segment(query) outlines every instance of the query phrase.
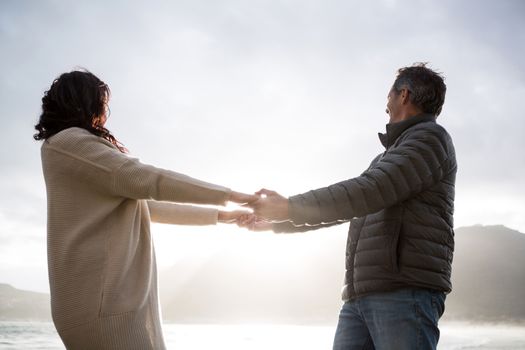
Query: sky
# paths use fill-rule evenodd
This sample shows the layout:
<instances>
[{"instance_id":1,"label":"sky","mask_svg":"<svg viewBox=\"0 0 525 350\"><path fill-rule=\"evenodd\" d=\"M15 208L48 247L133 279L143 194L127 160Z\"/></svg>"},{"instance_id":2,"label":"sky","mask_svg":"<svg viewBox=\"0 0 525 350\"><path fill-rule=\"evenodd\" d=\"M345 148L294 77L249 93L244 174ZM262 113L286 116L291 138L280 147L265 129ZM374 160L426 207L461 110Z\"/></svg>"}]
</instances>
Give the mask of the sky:
<instances>
[{"instance_id":1,"label":"sky","mask_svg":"<svg viewBox=\"0 0 525 350\"><path fill-rule=\"evenodd\" d=\"M82 67L91 71L111 87L109 130L141 161L245 192L268 188L289 196L359 175L382 149L376 133L384 131L388 118L385 112L386 96L399 68L423 61L446 76L447 94L444 109L437 121L450 132L455 144L458 162L455 226L502 224L525 233L525 137L525 120L519 107L525 100L525 3L519 0L481 1L388 0L365 2L345 0L101 1L52 1L2 0L0 4L0 101L3 132L0 150L0 282L31 290L47 291L46 232L46 197L40 162L40 143L31 139L41 108L41 98L57 75ZM167 267L190 254L205 257L227 247L251 249L258 244L279 244L278 238L246 232L227 225L199 228L155 224L153 229L160 268ZM327 235L346 236L346 227L341 226L308 234L320 245Z\"/></svg>"}]
</instances>

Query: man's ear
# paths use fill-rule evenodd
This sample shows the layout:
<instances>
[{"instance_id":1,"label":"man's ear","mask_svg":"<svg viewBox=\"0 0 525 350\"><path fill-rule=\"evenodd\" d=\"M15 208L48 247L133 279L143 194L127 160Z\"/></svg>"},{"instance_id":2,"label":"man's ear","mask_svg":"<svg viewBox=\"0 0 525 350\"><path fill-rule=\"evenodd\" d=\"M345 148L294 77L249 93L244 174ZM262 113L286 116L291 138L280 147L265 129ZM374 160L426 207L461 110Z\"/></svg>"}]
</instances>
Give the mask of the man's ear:
<instances>
[{"instance_id":1,"label":"man's ear","mask_svg":"<svg viewBox=\"0 0 525 350\"><path fill-rule=\"evenodd\" d=\"M401 88L400 95L402 104L405 104L403 105L410 103L409 94L410 93L408 89L403 88L402 90Z\"/></svg>"}]
</instances>

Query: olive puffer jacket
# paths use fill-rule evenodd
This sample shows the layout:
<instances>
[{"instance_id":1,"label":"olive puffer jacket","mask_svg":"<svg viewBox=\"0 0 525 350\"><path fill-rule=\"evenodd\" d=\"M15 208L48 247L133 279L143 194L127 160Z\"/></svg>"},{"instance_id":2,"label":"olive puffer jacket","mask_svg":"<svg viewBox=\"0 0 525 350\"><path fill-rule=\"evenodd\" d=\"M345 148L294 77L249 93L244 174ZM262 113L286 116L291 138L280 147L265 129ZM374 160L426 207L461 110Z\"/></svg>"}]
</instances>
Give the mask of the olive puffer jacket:
<instances>
[{"instance_id":1,"label":"olive puffer jacket","mask_svg":"<svg viewBox=\"0 0 525 350\"><path fill-rule=\"evenodd\" d=\"M306 231L351 220L347 243L345 285L343 289L343 301L363 295L407 287L426 288L446 292L451 292L451 267L454 245L453 217L455 176L457 168L454 148L451 138L444 128L436 123L434 116L422 114L398 123L388 124L386 134L379 134L386 151L375 158L368 169L357 177L289 198L291 221L297 228L284 224L274 226L276 231Z\"/></svg>"}]
</instances>

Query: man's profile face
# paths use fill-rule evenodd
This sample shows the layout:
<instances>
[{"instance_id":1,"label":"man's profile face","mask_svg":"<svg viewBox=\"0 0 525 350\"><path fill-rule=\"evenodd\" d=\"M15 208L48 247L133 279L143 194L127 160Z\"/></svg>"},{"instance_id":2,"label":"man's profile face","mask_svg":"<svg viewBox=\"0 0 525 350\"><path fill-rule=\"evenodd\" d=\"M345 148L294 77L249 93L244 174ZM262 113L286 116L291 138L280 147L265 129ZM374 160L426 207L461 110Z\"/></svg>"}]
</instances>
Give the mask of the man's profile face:
<instances>
[{"instance_id":1,"label":"man's profile face","mask_svg":"<svg viewBox=\"0 0 525 350\"><path fill-rule=\"evenodd\" d=\"M399 94L395 91L394 87L392 87L389 92L387 96L387 103L385 112L390 116L390 121L392 122L395 118L395 117L397 110L397 105L399 97Z\"/></svg>"}]
</instances>

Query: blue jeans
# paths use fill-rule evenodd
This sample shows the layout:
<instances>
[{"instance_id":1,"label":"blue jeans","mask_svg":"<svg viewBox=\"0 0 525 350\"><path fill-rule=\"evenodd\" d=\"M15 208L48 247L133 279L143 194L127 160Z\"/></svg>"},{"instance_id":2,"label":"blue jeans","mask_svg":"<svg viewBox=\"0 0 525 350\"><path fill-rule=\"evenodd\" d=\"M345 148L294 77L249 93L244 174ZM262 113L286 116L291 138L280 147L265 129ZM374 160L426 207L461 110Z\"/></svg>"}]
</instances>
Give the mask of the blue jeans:
<instances>
[{"instance_id":1,"label":"blue jeans","mask_svg":"<svg viewBox=\"0 0 525 350\"><path fill-rule=\"evenodd\" d=\"M439 337L438 321L444 311L445 293L423 289L402 289L391 292L379 293L361 297L347 302L343 305L335 335L333 350L431 350L436 349Z\"/></svg>"}]
</instances>

